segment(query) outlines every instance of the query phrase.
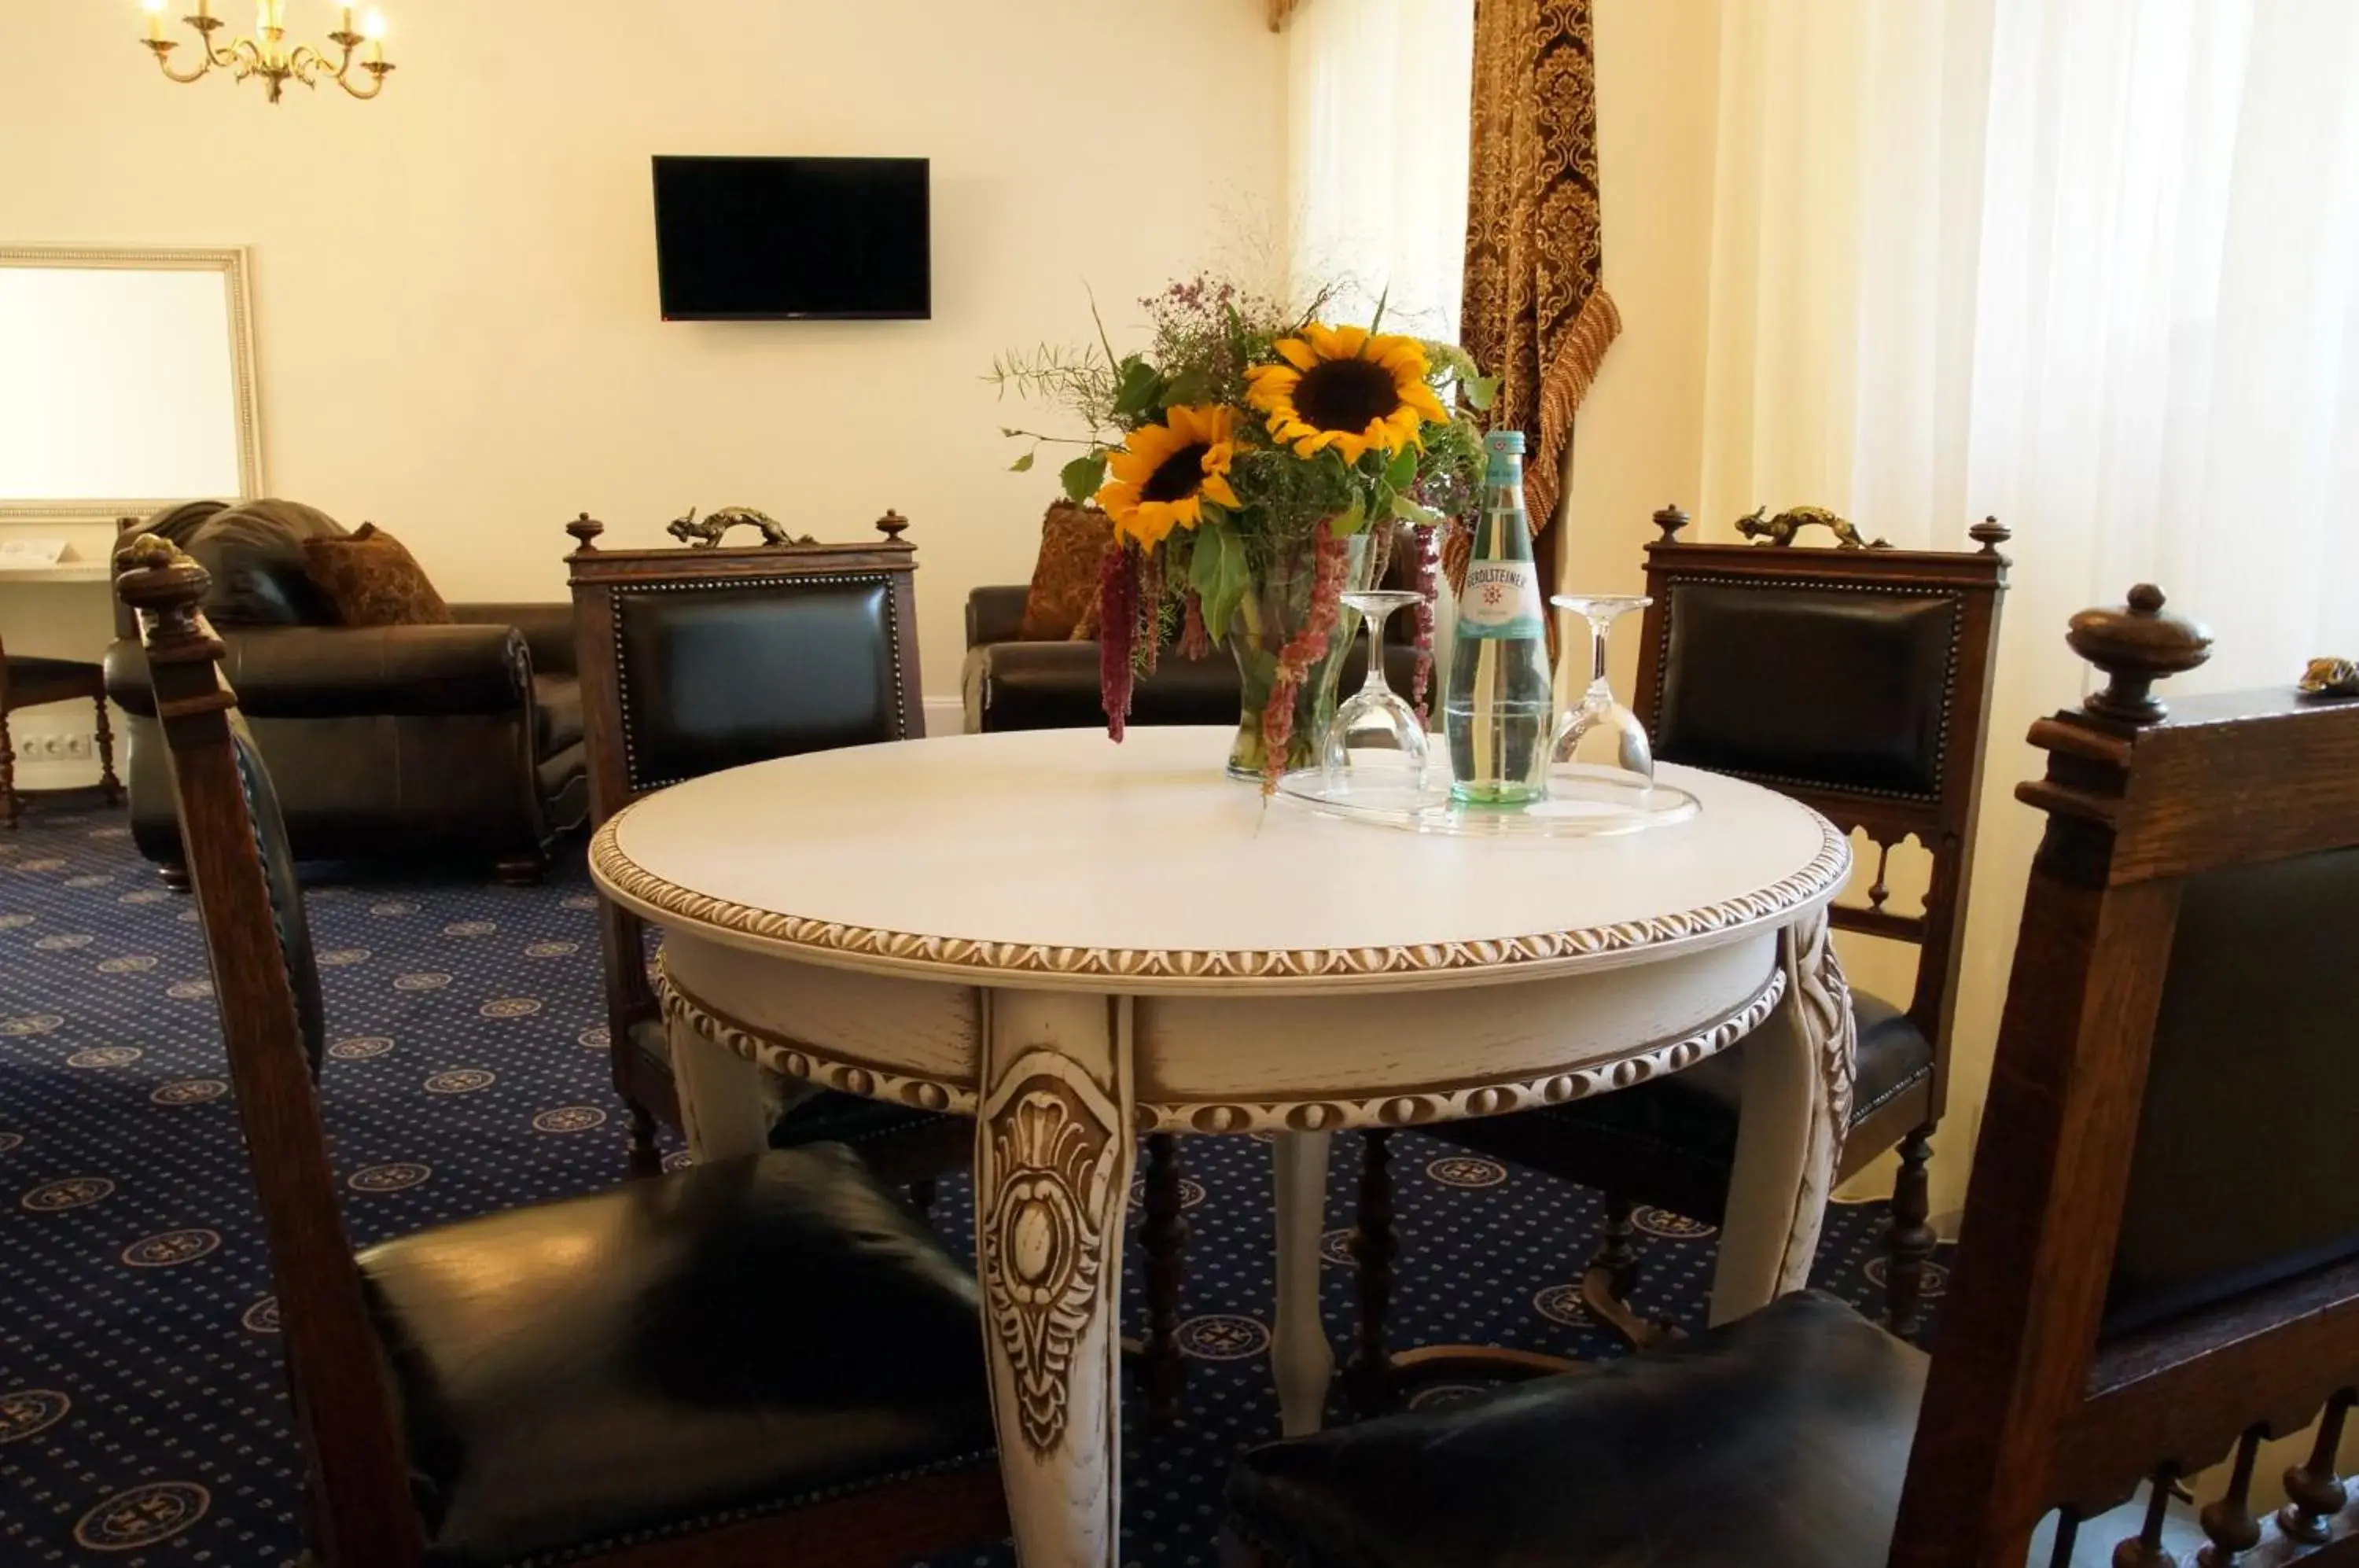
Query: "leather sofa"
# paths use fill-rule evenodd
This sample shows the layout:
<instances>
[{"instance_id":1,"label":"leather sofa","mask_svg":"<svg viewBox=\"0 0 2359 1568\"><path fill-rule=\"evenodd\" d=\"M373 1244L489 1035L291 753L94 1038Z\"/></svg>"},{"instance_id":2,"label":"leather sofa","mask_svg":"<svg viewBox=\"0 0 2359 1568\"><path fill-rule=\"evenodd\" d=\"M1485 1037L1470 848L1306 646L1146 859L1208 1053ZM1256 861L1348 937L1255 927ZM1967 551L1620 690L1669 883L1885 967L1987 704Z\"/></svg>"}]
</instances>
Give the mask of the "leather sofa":
<instances>
[{"instance_id":1,"label":"leather sofa","mask_svg":"<svg viewBox=\"0 0 2359 1568\"><path fill-rule=\"evenodd\" d=\"M299 860L489 860L504 881L536 881L555 836L582 823L588 812L582 711L570 604L452 604L453 625L353 627L339 625L303 572L302 538L345 531L323 514L295 503L265 499L232 506L204 501L166 510L130 529L165 534L208 569L213 581L202 608L225 644L222 662L280 797L294 853ZM145 655L127 611L118 608L117 637L104 660L108 697L127 714L127 777L134 842L175 887L184 883L179 832Z\"/></svg>"},{"instance_id":2,"label":"leather sofa","mask_svg":"<svg viewBox=\"0 0 2359 1568\"><path fill-rule=\"evenodd\" d=\"M962 677L966 730L970 733L1103 725L1100 696L1099 644L1095 641L1026 641L1019 636L1027 586L1016 583L973 589L966 604L967 653ZM1233 727L1239 722L1243 686L1235 659L1224 648L1195 661L1165 648L1156 670L1135 683L1130 724L1211 724ZM1405 612L1395 619L1385 653L1387 680L1404 697L1411 691L1416 661ZM1365 675L1365 637L1360 637L1347 656L1338 684L1344 694L1356 691Z\"/></svg>"}]
</instances>

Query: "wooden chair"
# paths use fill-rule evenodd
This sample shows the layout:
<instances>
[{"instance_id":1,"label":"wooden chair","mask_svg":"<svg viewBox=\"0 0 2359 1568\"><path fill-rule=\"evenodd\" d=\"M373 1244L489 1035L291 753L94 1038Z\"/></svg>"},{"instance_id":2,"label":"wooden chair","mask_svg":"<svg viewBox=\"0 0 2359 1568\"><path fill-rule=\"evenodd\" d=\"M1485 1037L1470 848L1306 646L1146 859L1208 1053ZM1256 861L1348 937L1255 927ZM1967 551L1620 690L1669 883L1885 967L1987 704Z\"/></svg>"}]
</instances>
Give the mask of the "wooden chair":
<instances>
[{"instance_id":1,"label":"wooden chair","mask_svg":"<svg viewBox=\"0 0 2359 1568\"><path fill-rule=\"evenodd\" d=\"M1930 1139L1942 1115L1999 613L2008 563L1997 549L2010 535L1992 520L1970 529L1978 552L1908 551L1885 548L1789 549L1791 531L1777 530L1778 545L1698 545L1677 540L1688 517L1674 506L1656 515L1664 537L1647 547L1647 607L1635 704L1660 758L1734 774L1791 796L1880 846L1866 906L1835 905L1835 926L1918 946L1915 988L1904 1007L1855 990L1859 1088L1840 1174L1847 1180L1895 1145L1900 1149L1886 1278L1891 1325L1905 1335L1919 1327L1923 1269L1936 1245L1928 1219ZM1690 1070L1610 1095L1500 1118L1439 1124L1425 1130L1445 1140L1607 1192L1607 1232L1582 1283L1590 1315L1642 1345L1659 1334L1626 1305L1638 1262L1632 1214L1642 1203L1715 1225L1723 1213L1737 1134L1742 1048ZM1384 1353L1392 1243L1384 1149L1370 1150L1362 1202L1362 1340L1351 1376L1363 1403L1381 1402L1397 1364ZM1886 861L1894 846L1912 837L1930 855L1931 873L1920 914L1887 909ZM1465 1357L1451 1348L1397 1359L1449 1366ZM1788 516L1842 521L1804 508Z\"/></svg>"},{"instance_id":2,"label":"wooden chair","mask_svg":"<svg viewBox=\"0 0 2359 1568\"><path fill-rule=\"evenodd\" d=\"M7 716L20 709L69 701L91 700L95 708L95 747L101 766L101 788L107 806L121 805L125 796L114 765L113 742L102 667L96 663L9 654L0 645L0 823L14 831L21 818L21 798L15 783L15 758Z\"/></svg>"},{"instance_id":3,"label":"wooden chair","mask_svg":"<svg viewBox=\"0 0 2359 1568\"><path fill-rule=\"evenodd\" d=\"M2209 639L2142 585L2125 608L2075 616L2071 644L2112 678L2084 706L2034 724L2048 772L2016 793L2049 816L2025 905L1952 1290L1930 1358L1825 1296L1805 1291L1703 1337L1509 1390L1459 1410L1387 1419L1251 1453L1232 1478L1233 1563L1294 1568L1617 1564L1617 1568L2017 1568L2051 1513L2054 1564L2100 1560L2079 1527L2152 1486L2142 1518L2107 1558L2117 1568L2180 1568L2169 1514L2173 1484L2230 1457L2226 1486L2199 1515L2208 1568L2359 1562L2359 1506L2337 1474L2338 1447L2359 1380L2359 1187L2351 1164L2359 1100L2350 1046L2359 1006L2359 702L2306 703L2288 690L2187 702L2166 716L2150 681L2201 661ZM2264 1519L2252 1495L2261 1442L2299 1433L2324 1412L2284 1478L2287 1508Z\"/></svg>"},{"instance_id":4,"label":"wooden chair","mask_svg":"<svg viewBox=\"0 0 2359 1568\"><path fill-rule=\"evenodd\" d=\"M914 548L900 538L908 520L890 511L876 525L883 539L868 544L787 543L747 548L600 549L603 525L584 515L566 526L578 546L568 558L589 765L592 829L648 791L734 766L836 746L911 738L923 733L914 594ZM646 965L646 924L635 915L602 898L600 918L614 1083L631 1111L631 1168L641 1174L657 1169L656 1124L682 1125L666 1029ZM869 1151L888 1174L919 1182L971 1158L972 1123L826 1090L794 1102L773 1127L774 1148L815 1139L853 1142Z\"/></svg>"},{"instance_id":5,"label":"wooden chair","mask_svg":"<svg viewBox=\"0 0 2359 1568\"><path fill-rule=\"evenodd\" d=\"M788 1563L875 1568L1006 1534L973 1282L903 1203L841 1147L777 1152L420 1231L353 1255L342 1223L317 1084L325 1035L317 970L276 795L217 668L223 645L198 611L207 574L163 538L134 543L118 591L141 616L230 1066L280 1304L293 1408L306 1454L312 1548L327 1568L386 1568L565 1562L636 1568L748 1568Z\"/></svg>"}]
</instances>

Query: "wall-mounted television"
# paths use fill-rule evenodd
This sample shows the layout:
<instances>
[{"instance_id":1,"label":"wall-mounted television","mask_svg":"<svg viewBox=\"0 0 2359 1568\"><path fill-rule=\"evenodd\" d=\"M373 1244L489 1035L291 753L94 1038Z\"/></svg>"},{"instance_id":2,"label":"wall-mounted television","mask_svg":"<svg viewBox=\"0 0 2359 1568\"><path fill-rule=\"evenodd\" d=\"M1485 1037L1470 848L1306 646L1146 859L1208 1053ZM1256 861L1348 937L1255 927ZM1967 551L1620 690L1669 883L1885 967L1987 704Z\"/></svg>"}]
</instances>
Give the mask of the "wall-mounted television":
<instances>
[{"instance_id":1,"label":"wall-mounted television","mask_svg":"<svg viewBox=\"0 0 2359 1568\"><path fill-rule=\"evenodd\" d=\"M923 158L657 157L652 160L661 313L668 321L810 319L923 319L930 317L929 164Z\"/></svg>"}]
</instances>

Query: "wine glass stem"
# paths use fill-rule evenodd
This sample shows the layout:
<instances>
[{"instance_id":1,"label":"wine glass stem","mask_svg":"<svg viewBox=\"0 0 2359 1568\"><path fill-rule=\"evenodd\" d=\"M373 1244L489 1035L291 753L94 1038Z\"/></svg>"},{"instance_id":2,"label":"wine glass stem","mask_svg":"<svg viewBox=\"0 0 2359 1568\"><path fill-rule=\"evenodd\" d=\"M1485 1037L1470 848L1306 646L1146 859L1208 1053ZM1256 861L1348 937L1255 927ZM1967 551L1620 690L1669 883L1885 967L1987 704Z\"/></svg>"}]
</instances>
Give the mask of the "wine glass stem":
<instances>
[{"instance_id":1,"label":"wine glass stem","mask_svg":"<svg viewBox=\"0 0 2359 1568\"><path fill-rule=\"evenodd\" d=\"M1590 630L1593 653L1593 680L1586 695L1592 698L1611 698L1611 690L1608 671L1611 622L1593 613L1586 615Z\"/></svg>"},{"instance_id":2,"label":"wine glass stem","mask_svg":"<svg viewBox=\"0 0 2359 1568\"><path fill-rule=\"evenodd\" d=\"M1384 641L1384 627L1392 611L1388 607L1363 614L1367 629L1368 661L1361 692L1390 694L1386 679Z\"/></svg>"}]
</instances>

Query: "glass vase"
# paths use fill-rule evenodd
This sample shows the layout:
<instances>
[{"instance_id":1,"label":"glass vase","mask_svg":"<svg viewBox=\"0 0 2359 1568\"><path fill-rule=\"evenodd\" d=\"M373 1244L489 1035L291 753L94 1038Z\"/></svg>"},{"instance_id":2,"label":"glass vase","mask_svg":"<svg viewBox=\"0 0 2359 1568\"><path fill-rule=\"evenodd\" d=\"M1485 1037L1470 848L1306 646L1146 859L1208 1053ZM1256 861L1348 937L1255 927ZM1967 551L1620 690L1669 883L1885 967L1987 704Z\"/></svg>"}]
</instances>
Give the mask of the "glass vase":
<instances>
[{"instance_id":1,"label":"glass vase","mask_svg":"<svg viewBox=\"0 0 2359 1568\"><path fill-rule=\"evenodd\" d=\"M1307 537L1299 546L1252 561L1253 581L1227 632L1241 676L1241 719L1226 768L1233 779L1260 782L1266 776L1270 702L1286 648L1321 635L1313 624L1318 606L1316 547ZM1285 748L1278 772L1315 765L1335 713L1342 665L1361 624L1358 613L1337 600L1327 607L1324 638L1316 642L1280 717L1277 734ZM1338 593L1364 590L1383 569L1365 529L1343 541L1343 561Z\"/></svg>"}]
</instances>

